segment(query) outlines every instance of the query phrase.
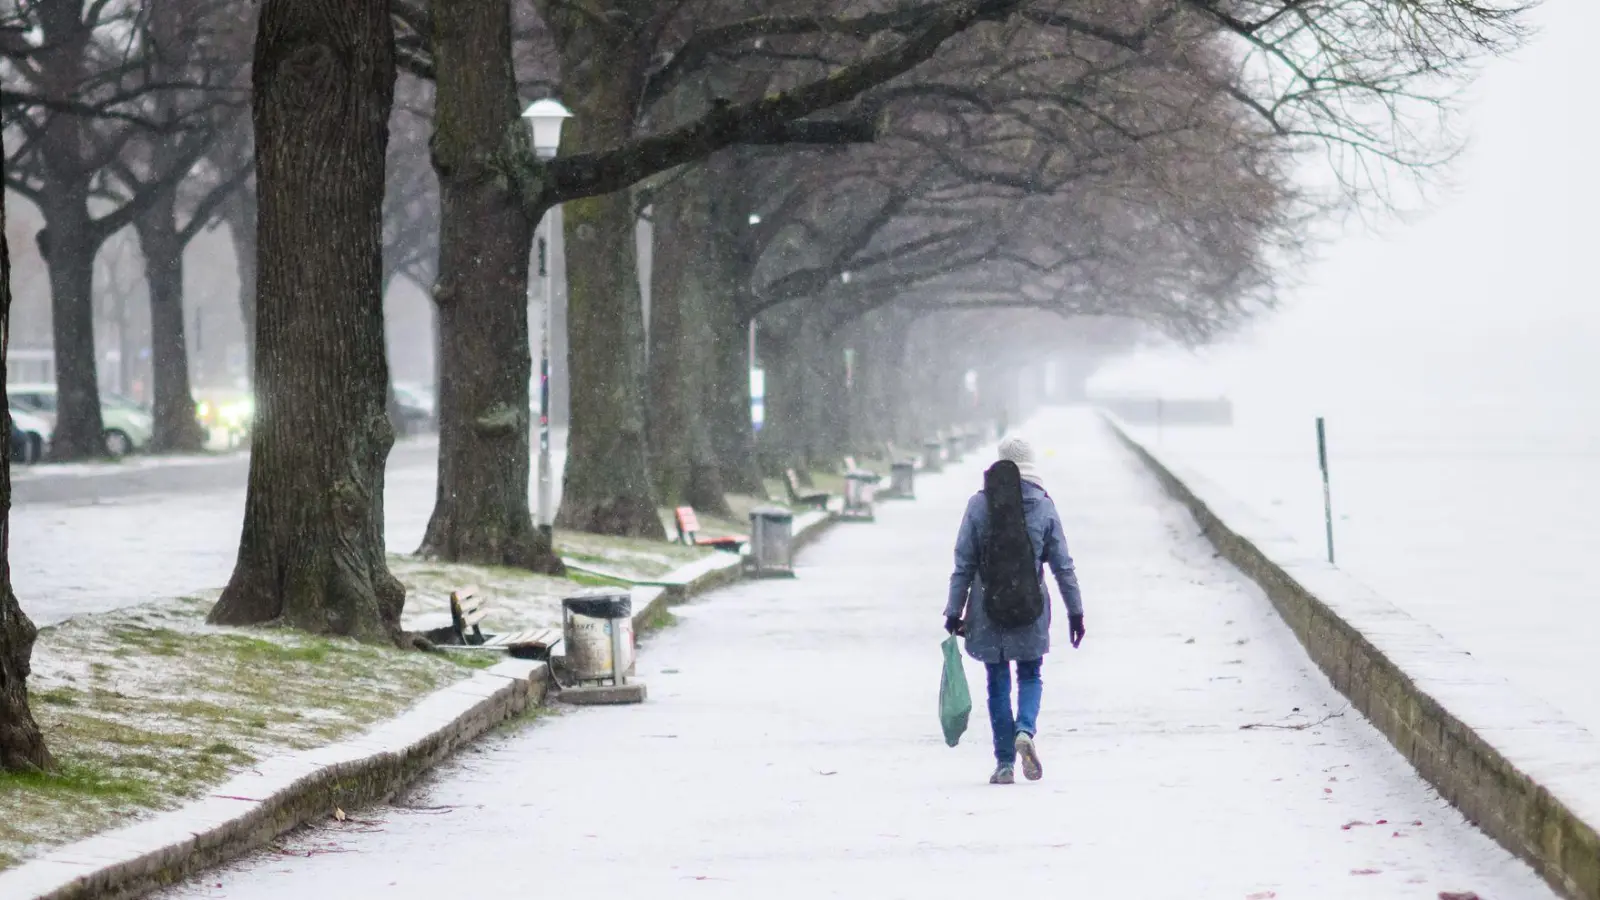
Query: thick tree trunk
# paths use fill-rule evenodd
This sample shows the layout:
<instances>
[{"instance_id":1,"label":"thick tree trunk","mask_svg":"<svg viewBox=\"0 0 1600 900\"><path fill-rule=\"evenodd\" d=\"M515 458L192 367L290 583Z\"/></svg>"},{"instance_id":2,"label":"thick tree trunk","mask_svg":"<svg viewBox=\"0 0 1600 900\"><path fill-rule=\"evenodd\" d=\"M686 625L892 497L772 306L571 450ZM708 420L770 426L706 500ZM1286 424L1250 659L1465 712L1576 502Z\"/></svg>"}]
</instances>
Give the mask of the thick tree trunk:
<instances>
[{"instance_id":1,"label":"thick tree trunk","mask_svg":"<svg viewBox=\"0 0 1600 900\"><path fill-rule=\"evenodd\" d=\"M847 381L844 350L850 344L838 334L826 336L820 343L821 356L812 364L819 385L818 392L824 400L817 444L811 460L814 467L824 465L849 452L851 409L853 402L854 386Z\"/></svg>"},{"instance_id":2,"label":"thick tree trunk","mask_svg":"<svg viewBox=\"0 0 1600 900\"><path fill-rule=\"evenodd\" d=\"M154 387L153 430L150 446L151 452L197 452L204 448L204 432L196 418L188 366L183 299L184 270L183 265L184 242L177 231L173 195L169 192L156 200L137 220L136 227L145 261L151 313L152 363Z\"/></svg>"},{"instance_id":3,"label":"thick tree trunk","mask_svg":"<svg viewBox=\"0 0 1600 900\"><path fill-rule=\"evenodd\" d=\"M752 420L749 384L748 320L739 314L736 292L725 282L721 289L711 293L708 310L712 339L712 381L706 397L706 407L711 425L713 449L725 487L731 493L764 496L766 490L761 475Z\"/></svg>"},{"instance_id":4,"label":"thick tree trunk","mask_svg":"<svg viewBox=\"0 0 1600 900\"><path fill-rule=\"evenodd\" d=\"M852 345L854 349L854 379L850 450L857 454L870 453L892 435L897 411L893 386L894 372L889 361L894 356L895 348L893 337L895 325L890 315L880 313L868 316L861 322Z\"/></svg>"},{"instance_id":5,"label":"thick tree trunk","mask_svg":"<svg viewBox=\"0 0 1600 900\"><path fill-rule=\"evenodd\" d=\"M570 374L570 416L567 457L558 527L603 534L665 538L657 503L646 440L644 389L644 322L637 270L636 221L630 194L626 191L572 202L564 207L568 292L568 367ZM596 151L619 145L632 135L644 66L637 46L616 36L627 31L568 10L555 16L542 9L560 33L565 92L575 115L567 127L566 153Z\"/></svg>"},{"instance_id":6,"label":"thick tree trunk","mask_svg":"<svg viewBox=\"0 0 1600 900\"><path fill-rule=\"evenodd\" d=\"M561 506L556 523L561 527L602 534L664 538L666 534L659 517L646 442L642 373L642 302L637 287L634 221L631 201L626 192L576 201L565 206L568 271L569 369L571 373L570 427Z\"/></svg>"},{"instance_id":7,"label":"thick tree trunk","mask_svg":"<svg viewBox=\"0 0 1600 900\"><path fill-rule=\"evenodd\" d=\"M770 327L763 321L759 334L759 355L765 375L765 410L763 427L757 438L762 472L777 478L788 468L807 469L805 457L807 419L805 407L803 360L797 352L797 328L787 328L774 322Z\"/></svg>"},{"instance_id":8,"label":"thick tree trunk","mask_svg":"<svg viewBox=\"0 0 1600 900\"><path fill-rule=\"evenodd\" d=\"M52 327L57 389L57 416L51 450L55 459L76 460L106 456L98 383L92 290L94 260L98 247L87 204L87 183L81 191L75 190L51 198L42 208L47 226L40 239L51 286Z\"/></svg>"},{"instance_id":9,"label":"thick tree trunk","mask_svg":"<svg viewBox=\"0 0 1600 900\"><path fill-rule=\"evenodd\" d=\"M10 443L9 439L0 442L0 771L29 771L53 768L53 761L29 706L26 682L36 630L30 619L23 613L11 588L9 576L9 514L11 497L10 470ZM11 302L9 249L6 243L4 196L0 196L0 387L4 386L9 314ZM0 145L0 161L4 160L4 148Z\"/></svg>"},{"instance_id":10,"label":"thick tree trunk","mask_svg":"<svg viewBox=\"0 0 1600 900\"><path fill-rule=\"evenodd\" d=\"M658 194L654 202L655 241L651 283L648 432L658 496L668 505L691 505L701 512L729 515L719 464L713 452L710 421L705 411L712 392L728 389L712 379L714 344L706 307L725 275L714 264L716 258L707 245L713 240L709 220L712 187L707 184L705 166L695 166Z\"/></svg>"},{"instance_id":11,"label":"thick tree trunk","mask_svg":"<svg viewBox=\"0 0 1600 900\"><path fill-rule=\"evenodd\" d=\"M292 627L380 642L399 640L404 589L387 569L383 533L384 466L394 435L384 408L388 379L381 291L381 221L388 122L395 80L393 37L388 0L265 0L260 13L253 71L253 103L259 196L256 387L257 415L240 552L232 578L210 617L215 624L251 624L277 621Z\"/></svg>"},{"instance_id":12,"label":"thick tree trunk","mask_svg":"<svg viewBox=\"0 0 1600 900\"><path fill-rule=\"evenodd\" d=\"M419 554L448 560L514 566L550 574L565 571L546 534L534 526L530 508L530 341L527 302L530 248L535 230L504 180L484 164L510 140L525 141L511 63L511 16L505 0L460 0L433 4L433 44L437 81L433 159L441 190L439 278L435 298L440 336L439 428L440 440L436 503Z\"/></svg>"}]
</instances>

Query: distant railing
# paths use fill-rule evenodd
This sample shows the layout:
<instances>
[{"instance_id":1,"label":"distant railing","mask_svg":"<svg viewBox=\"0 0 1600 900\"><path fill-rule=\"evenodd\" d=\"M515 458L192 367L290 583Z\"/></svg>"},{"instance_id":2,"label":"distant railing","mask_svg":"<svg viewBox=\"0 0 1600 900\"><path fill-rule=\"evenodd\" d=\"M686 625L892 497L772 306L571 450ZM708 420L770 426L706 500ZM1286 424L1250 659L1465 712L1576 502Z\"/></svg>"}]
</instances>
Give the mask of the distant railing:
<instances>
[{"instance_id":1,"label":"distant railing","mask_svg":"<svg viewBox=\"0 0 1600 900\"><path fill-rule=\"evenodd\" d=\"M1131 425L1142 426L1227 426L1234 424L1232 401L1224 397L1214 398L1172 398L1125 395L1091 397L1091 402Z\"/></svg>"}]
</instances>

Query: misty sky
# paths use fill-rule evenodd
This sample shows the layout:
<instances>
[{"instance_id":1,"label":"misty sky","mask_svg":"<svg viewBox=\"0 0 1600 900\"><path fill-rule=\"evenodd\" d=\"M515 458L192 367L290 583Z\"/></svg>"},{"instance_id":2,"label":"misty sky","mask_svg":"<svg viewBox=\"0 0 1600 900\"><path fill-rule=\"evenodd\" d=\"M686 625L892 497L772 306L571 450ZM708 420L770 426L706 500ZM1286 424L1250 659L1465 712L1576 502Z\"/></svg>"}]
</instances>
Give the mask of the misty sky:
<instances>
[{"instance_id":1,"label":"misty sky","mask_svg":"<svg viewBox=\"0 0 1600 900\"><path fill-rule=\"evenodd\" d=\"M1423 215L1379 221L1375 230L1353 223L1349 236L1326 248L1285 295L1283 308L1242 335L1189 360L1177 354L1146 355L1107 372L1100 383L1135 385L1181 394L1201 386L1232 395L1242 418L1329 416L1360 427L1443 422L1453 432L1470 411L1512 415L1518 429L1548 433L1578 429L1600 437L1600 411L1590 399L1600 363L1600 308L1594 301L1600 230L1595 221L1600 182L1596 156L1600 127L1587 102L1600 9L1596 0L1550 0L1534 15L1535 39L1512 58L1491 62L1471 92L1465 123L1472 145L1451 173L1452 187Z\"/></svg>"}]
</instances>

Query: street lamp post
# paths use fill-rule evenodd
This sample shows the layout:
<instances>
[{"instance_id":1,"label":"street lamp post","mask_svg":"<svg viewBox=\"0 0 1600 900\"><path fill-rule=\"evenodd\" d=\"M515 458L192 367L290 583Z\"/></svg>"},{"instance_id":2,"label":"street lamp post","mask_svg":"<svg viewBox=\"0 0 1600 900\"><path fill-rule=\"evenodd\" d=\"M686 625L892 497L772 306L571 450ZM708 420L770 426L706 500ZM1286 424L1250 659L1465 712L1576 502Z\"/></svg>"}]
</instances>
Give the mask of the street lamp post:
<instances>
[{"instance_id":1,"label":"street lamp post","mask_svg":"<svg viewBox=\"0 0 1600 900\"><path fill-rule=\"evenodd\" d=\"M547 212L537 227L536 234L538 275L543 306L540 348L539 419L539 444L537 466L537 524L548 534L553 524L550 424L551 414L550 394L552 311L553 305L549 274L547 228L549 217ZM531 125L534 149L540 159L553 159L558 151L562 126L571 113L560 103L552 99L543 99L532 104L521 114Z\"/></svg>"}]
</instances>

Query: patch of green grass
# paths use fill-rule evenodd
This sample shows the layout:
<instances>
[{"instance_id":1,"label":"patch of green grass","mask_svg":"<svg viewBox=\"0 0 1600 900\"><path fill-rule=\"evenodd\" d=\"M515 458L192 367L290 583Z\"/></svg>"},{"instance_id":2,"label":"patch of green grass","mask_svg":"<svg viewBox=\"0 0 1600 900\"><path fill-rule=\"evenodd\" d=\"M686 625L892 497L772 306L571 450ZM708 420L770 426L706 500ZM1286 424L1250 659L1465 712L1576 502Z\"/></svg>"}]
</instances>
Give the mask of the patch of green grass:
<instances>
[{"instance_id":1,"label":"patch of green grass","mask_svg":"<svg viewBox=\"0 0 1600 900\"><path fill-rule=\"evenodd\" d=\"M242 635L226 635L221 639L242 663L251 664L276 663L280 664L299 663L322 664L327 663L331 648L328 641L312 639L298 646L287 646L269 641Z\"/></svg>"},{"instance_id":2,"label":"patch of green grass","mask_svg":"<svg viewBox=\"0 0 1600 900\"><path fill-rule=\"evenodd\" d=\"M566 579L584 587L627 587L630 583L624 580L588 572L582 572L569 569ZM603 560L588 559L574 554L573 558L577 560L603 564Z\"/></svg>"},{"instance_id":3,"label":"patch of green grass","mask_svg":"<svg viewBox=\"0 0 1600 900\"><path fill-rule=\"evenodd\" d=\"M80 694L76 689L62 686L54 688L36 691L32 695L32 699L42 704L61 706L75 706L79 704Z\"/></svg>"},{"instance_id":4,"label":"patch of green grass","mask_svg":"<svg viewBox=\"0 0 1600 900\"><path fill-rule=\"evenodd\" d=\"M641 633L651 633L675 626L679 622L679 618L672 612L666 603L659 603L646 614L639 623L637 630Z\"/></svg>"},{"instance_id":5,"label":"patch of green grass","mask_svg":"<svg viewBox=\"0 0 1600 900\"><path fill-rule=\"evenodd\" d=\"M497 661L493 653L467 660L270 629L247 633L204 625L208 601L186 599L144 608L84 617L41 631L34 653L33 707L57 760L58 772L0 776L0 870L49 847L93 833L150 811L173 807L224 781L231 773L261 758L330 743L404 710L425 693L467 676L474 668Z\"/></svg>"},{"instance_id":6,"label":"patch of green grass","mask_svg":"<svg viewBox=\"0 0 1600 900\"><path fill-rule=\"evenodd\" d=\"M14 795L27 792L80 800L93 799L147 803L154 797L151 786L141 780L119 776L103 765L87 760L71 760L61 764L57 772L0 773L0 798L10 799Z\"/></svg>"},{"instance_id":7,"label":"patch of green grass","mask_svg":"<svg viewBox=\"0 0 1600 900\"><path fill-rule=\"evenodd\" d=\"M477 650L453 650L449 648L445 648L441 651L446 659L466 669L475 670L488 669L510 657L502 653Z\"/></svg>"}]
</instances>

